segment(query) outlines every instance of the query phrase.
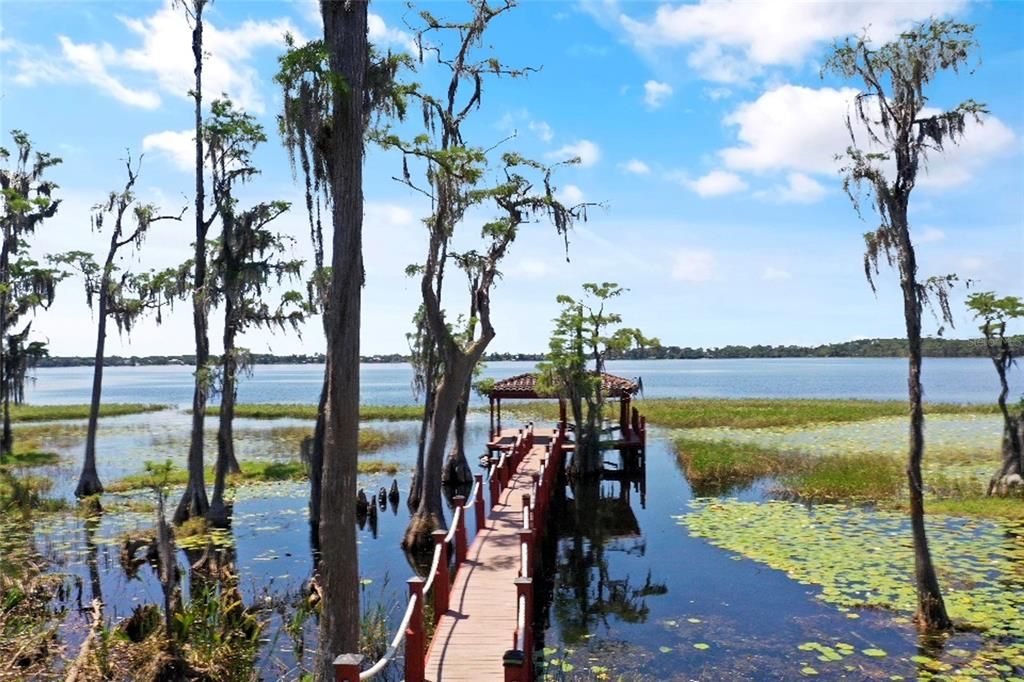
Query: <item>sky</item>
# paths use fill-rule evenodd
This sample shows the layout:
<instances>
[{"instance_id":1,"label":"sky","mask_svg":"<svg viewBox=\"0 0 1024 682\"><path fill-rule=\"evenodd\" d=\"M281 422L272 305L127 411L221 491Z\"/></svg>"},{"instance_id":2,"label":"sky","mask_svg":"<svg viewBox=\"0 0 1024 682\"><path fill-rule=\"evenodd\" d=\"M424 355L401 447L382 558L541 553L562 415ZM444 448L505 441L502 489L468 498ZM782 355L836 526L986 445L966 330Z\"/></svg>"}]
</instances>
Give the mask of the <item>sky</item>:
<instances>
[{"instance_id":1,"label":"sky","mask_svg":"<svg viewBox=\"0 0 1024 682\"><path fill-rule=\"evenodd\" d=\"M849 145L844 116L858 84L820 73L834 40L866 30L879 43L928 17L950 17L977 25L978 59L958 75L944 74L928 86L929 105L941 111L971 97L989 107L981 125L971 123L961 144L931 158L911 198L910 218L922 277L955 273L977 290L1024 296L1024 3L939 0L892 2L651 3L587 0L580 2L527 2L493 22L483 47L511 66L536 68L524 79L489 80L466 128L469 143L553 163L578 156L578 166L558 168L554 177L561 199L599 203L570 234L568 252L551 224L528 224L511 248L492 298L496 352L543 352L560 293L576 294L584 281L614 281L629 289L614 304L626 323L673 345L710 348L731 344L813 344L905 334L897 280L884 268L874 293L863 275L863 233L878 225L867 206L860 217L843 191L835 156ZM59 184L60 210L31 240L35 254L104 249L105 235L91 231L91 207L124 183L125 154L143 155L139 197L175 214L192 203L192 57L186 16L168 0L96 1L4 0L0 7L0 127L6 147L12 128L28 131L36 147L63 158L50 176ZM294 257L311 258L301 192L276 129L282 97L273 80L286 31L300 42L323 34L316 1L216 0L206 12L205 101L223 92L265 126L269 139L254 156L263 173L244 189L243 202L283 199L295 205L275 226L293 238ZM364 170L366 271L361 340L362 354L405 352L419 285L405 276L405 267L425 258L427 202L399 182L401 158L369 146ZM56 355L91 355L96 326L79 281L62 282L53 308L39 314L32 328ZM191 306L182 302L162 322L142 321L128 337L112 332L106 347L110 356L192 353ZM442 17L465 18L468 6L457 1L417 5L376 0L370 4L369 39L383 49L411 52L421 6ZM161 268L189 258L193 223L190 211L182 221L157 224L138 255L125 258L122 267ZM311 320L300 335L251 331L239 342L254 352L317 353L325 348L319 320ZM460 246L479 244L479 227L495 215L483 207L470 213L456 234ZM962 283L953 298L954 337L976 336L976 325L964 308ZM408 77L437 93L445 74L437 64L423 63ZM421 117L414 113L396 129L409 137L421 131ZM215 310L211 326L212 351L218 352L221 326ZM465 299L455 297L448 313L453 318L465 309ZM939 327L929 318L926 334Z\"/></svg>"}]
</instances>

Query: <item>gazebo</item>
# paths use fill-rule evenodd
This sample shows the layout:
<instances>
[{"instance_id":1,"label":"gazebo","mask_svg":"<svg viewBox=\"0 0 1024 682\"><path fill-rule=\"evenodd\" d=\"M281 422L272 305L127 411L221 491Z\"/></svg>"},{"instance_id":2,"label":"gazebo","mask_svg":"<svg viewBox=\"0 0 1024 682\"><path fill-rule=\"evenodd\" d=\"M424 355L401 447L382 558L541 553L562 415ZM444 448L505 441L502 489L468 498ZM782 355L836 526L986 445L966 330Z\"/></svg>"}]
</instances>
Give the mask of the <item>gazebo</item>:
<instances>
[{"instance_id":1,"label":"gazebo","mask_svg":"<svg viewBox=\"0 0 1024 682\"><path fill-rule=\"evenodd\" d=\"M536 389L538 376L534 373L525 373L495 382L487 393L490 405L491 434L496 435L500 431L501 417L501 401L511 399L522 400L555 399L559 400L559 420L563 425L567 422L566 401L555 395L538 393ZM627 442L639 438L641 429L638 411L633 408L632 423L630 409L632 397L640 391L640 382L606 373L601 373L601 390L605 397L620 400L620 422L621 440Z\"/></svg>"}]
</instances>

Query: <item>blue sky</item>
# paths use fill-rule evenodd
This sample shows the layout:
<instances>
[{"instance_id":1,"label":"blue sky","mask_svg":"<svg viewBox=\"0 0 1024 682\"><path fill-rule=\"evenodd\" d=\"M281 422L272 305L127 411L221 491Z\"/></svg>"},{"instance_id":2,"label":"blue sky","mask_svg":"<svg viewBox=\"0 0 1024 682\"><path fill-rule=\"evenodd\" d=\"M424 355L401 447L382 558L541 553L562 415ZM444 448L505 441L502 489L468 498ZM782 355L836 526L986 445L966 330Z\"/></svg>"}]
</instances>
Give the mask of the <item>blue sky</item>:
<instances>
[{"instance_id":1,"label":"blue sky","mask_svg":"<svg viewBox=\"0 0 1024 682\"><path fill-rule=\"evenodd\" d=\"M493 299L498 351L544 351L557 293L575 293L584 281L613 280L631 289L617 304L626 321L671 344L708 347L729 344L809 344L905 333L896 282L885 272L874 295L863 277L861 234L873 226L870 213L861 221L842 192L833 156L848 144L843 119L853 84L818 75L832 40L868 26L876 40L888 39L915 20L948 15L977 25L981 60L974 72L935 81L930 104L943 109L971 96L992 111L982 126L971 126L961 146L933 159L911 202L922 276L956 272L979 288L1024 296L1024 86L1024 3L947 0L889 3L736 3L726 0L698 3L528 2L494 23L487 42L507 65L540 67L526 79L490 81L467 139L486 147L514 134L502 147L548 162L580 155L581 166L559 170L556 181L564 198L603 203L570 236L569 263L551 225L529 225L512 248ZM190 204L191 53L186 19L168 1L4 1L0 18L0 128L28 130L38 148L64 157L53 176L61 186L62 208L33 242L37 253L102 248L103 236L90 232L89 207L122 183L124 150L145 154L140 194L170 211ZM297 205L277 226L296 237L295 255L309 257L301 198L275 128L281 97L272 81L285 30L307 39L319 34L316 2L216 0L207 13L207 99L222 91L260 118L271 136L256 158L264 173L246 189L247 200L288 199ZM362 345L364 354L403 351L419 289L402 271L424 254L423 201L391 179L401 171L398 157L369 148L366 165L365 285ZM34 326L56 354L91 354L93 321L78 284L68 282ZM183 304L159 326L143 322L129 338L108 340L109 354L190 353L192 320ZM370 40L394 50L408 50L415 15L401 2L372 2ZM190 213L182 224L159 224L143 248L140 267L168 266L189 256ZM250 332L242 342L255 352L317 352L324 346L316 320L301 336ZM461 228L459 243L472 244L487 213L477 210ZM955 336L972 335L975 329L957 294ZM465 4L449 2L425 5L438 16L465 16ZM413 77L428 87L437 85L443 73L428 63ZM413 115L403 130L415 134L419 117ZM214 312L214 351L220 331Z\"/></svg>"}]
</instances>

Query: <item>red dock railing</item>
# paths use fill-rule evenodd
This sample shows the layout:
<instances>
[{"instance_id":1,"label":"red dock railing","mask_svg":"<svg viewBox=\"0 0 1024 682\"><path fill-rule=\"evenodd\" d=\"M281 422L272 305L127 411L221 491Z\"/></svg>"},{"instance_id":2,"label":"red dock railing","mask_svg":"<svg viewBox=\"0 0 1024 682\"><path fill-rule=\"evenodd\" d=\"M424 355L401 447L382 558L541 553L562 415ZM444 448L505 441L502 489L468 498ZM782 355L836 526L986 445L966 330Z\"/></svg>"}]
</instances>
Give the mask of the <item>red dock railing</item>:
<instances>
[{"instance_id":1,"label":"red dock railing","mask_svg":"<svg viewBox=\"0 0 1024 682\"><path fill-rule=\"evenodd\" d=\"M477 474L468 498L456 497L451 529L434 531L435 548L427 578L413 577L408 580L409 595L405 612L396 633L383 657L365 670L361 670L364 657L353 654L339 655L334 662L336 682L354 682L371 679L393 661L404 641L404 678L406 682L424 682L427 648L423 605L428 593L433 599L434 627L449 609L450 586L466 560L469 541L465 520L471 506L474 510L478 535L486 527L487 519L483 497L484 478ZM562 461L564 434L564 424L559 428L541 460L540 473L534 475L531 493L523 496L523 527L520 533L520 570L513 586L517 594L517 626L512 634L512 647L504 657L505 679L521 682L531 679L533 635L533 594L532 581L539 536L546 524L546 514ZM492 510L535 443L533 426L529 426L519 430L512 445L490 466L487 477ZM449 549L454 542L454 570L450 570Z\"/></svg>"}]
</instances>

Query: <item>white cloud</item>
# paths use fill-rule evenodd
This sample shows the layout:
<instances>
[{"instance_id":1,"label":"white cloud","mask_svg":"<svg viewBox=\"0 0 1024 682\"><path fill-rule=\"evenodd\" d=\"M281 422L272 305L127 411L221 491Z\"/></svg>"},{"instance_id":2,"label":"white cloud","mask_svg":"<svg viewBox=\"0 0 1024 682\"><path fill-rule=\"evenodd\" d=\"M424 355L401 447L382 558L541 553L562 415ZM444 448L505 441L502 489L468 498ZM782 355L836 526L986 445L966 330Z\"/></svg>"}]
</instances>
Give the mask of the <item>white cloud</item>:
<instances>
[{"instance_id":1,"label":"white cloud","mask_svg":"<svg viewBox=\"0 0 1024 682\"><path fill-rule=\"evenodd\" d=\"M671 85L653 80L648 80L644 85L644 100L647 107L651 109L656 109L663 105L673 93L673 89Z\"/></svg>"},{"instance_id":2,"label":"white cloud","mask_svg":"<svg viewBox=\"0 0 1024 682\"><path fill-rule=\"evenodd\" d=\"M147 90L135 90L125 86L108 72L106 65L116 61L116 52L110 45L104 44L100 46L82 44L78 46L65 36L58 36L63 56L72 69L85 80L126 104L147 109L154 109L160 105L159 95Z\"/></svg>"},{"instance_id":3,"label":"white cloud","mask_svg":"<svg viewBox=\"0 0 1024 682\"><path fill-rule=\"evenodd\" d=\"M916 230L912 230L913 234L913 241L917 244L933 243L943 241L945 238L945 234L943 230L931 226L927 226L922 228L919 232Z\"/></svg>"},{"instance_id":4,"label":"white cloud","mask_svg":"<svg viewBox=\"0 0 1024 682\"><path fill-rule=\"evenodd\" d=\"M818 182L807 175L797 172L787 174L786 184L772 186L771 191L758 192L756 196L780 203L795 203L808 204L818 202L826 193L826 189Z\"/></svg>"},{"instance_id":5,"label":"white cloud","mask_svg":"<svg viewBox=\"0 0 1024 682\"><path fill-rule=\"evenodd\" d=\"M527 258L519 261L512 272L527 279L534 280L542 279L554 274L555 270L551 265L544 261L534 258Z\"/></svg>"},{"instance_id":6,"label":"white cloud","mask_svg":"<svg viewBox=\"0 0 1024 682\"><path fill-rule=\"evenodd\" d=\"M732 95L732 89L725 87L713 87L709 88L705 88L704 91L705 96L713 101L717 101L728 98Z\"/></svg>"},{"instance_id":7,"label":"white cloud","mask_svg":"<svg viewBox=\"0 0 1024 682\"><path fill-rule=\"evenodd\" d=\"M383 18L371 12L367 16L368 28L368 40L376 46L383 47L396 46L410 53L417 53L418 49L411 35L404 31L387 26Z\"/></svg>"},{"instance_id":8,"label":"white cloud","mask_svg":"<svg viewBox=\"0 0 1024 682\"><path fill-rule=\"evenodd\" d=\"M636 19L623 12L615 2L606 2L604 10L594 10L606 16L612 11L617 12L616 22L625 32L637 50L648 54L659 48L683 47L689 49L688 64L706 79L721 82L741 82L761 73L764 67L801 64L835 38L859 32L869 26L873 41L882 42L895 37L913 22L947 14L964 6L967 0L919 0L915 2L854 2L808 3L797 0L778 0L768 3L752 3L741 0L701 0L697 3L677 5L662 4L650 19Z\"/></svg>"},{"instance_id":9,"label":"white cloud","mask_svg":"<svg viewBox=\"0 0 1024 682\"><path fill-rule=\"evenodd\" d=\"M766 281L783 281L791 279L792 277L791 273L783 269L772 266L766 266L762 274L762 279Z\"/></svg>"},{"instance_id":10,"label":"white cloud","mask_svg":"<svg viewBox=\"0 0 1024 682\"><path fill-rule=\"evenodd\" d=\"M193 129L178 131L164 131L147 135L143 138L142 147L144 152L155 150L168 160L178 169L184 171L193 171L195 167L195 135Z\"/></svg>"},{"instance_id":11,"label":"white cloud","mask_svg":"<svg viewBox=\"0 0 1024 682\"><path fill-rule=\"evenodd\" d=\"M554 138L554 132L550 125L544 121L530 121L528 125L529 129L536 134L539 138L545 142L549 142Z\"/></svg>"},{"instance_id":12,"label":"white cloud","mask_svg":"<svg viewBox=\"0 0 1024 682\"><path fill-rule=\"evenodd\" d=\"M65 36L58 37L61 52L57 54L37 46L25 46L5 39L4 52L10 52L11 81L20 85L60 82L87 82L128 105L149 109L160 106L160 92L185 99L194 84L191 30L182 11L169 0L165 0L161 7L148 17L138 18L118 16L120 23L141 42L135 47L119 49L107 43L77 43ZM258 114L266 110L259 86L264 80L251 63L257 51L267 48L283 48L283 35L290 31L300 43L305 40L289 19L246 20L234 28L221 28L208 17L204 23L204 90L209 100L225 92L242 108Z\"/></svg>"},{"instance_id":13,"label":"white cloud","mask_svg":"<svg viewBox=\"0 0 1024 682\"><path fill-rule=\"evenodd\" d=\"M625 172L638 175L645 175L650 173L651 171L650 167L644 162L638 159L632 159L620 165L620 168Z\"/></svg>"},{"instance_id":14,"label":"white cloud","mask_svg":"<svg viewBox=\"0 0 1024 682\"><path fill-rule=\"evenodd\" d=\"M693 181L687 180L682 181L684 185L702 197L712 197L721 196L745 190L748 186L738 175L725 171L715 170Z\"/></svg>"},{"instance_id":15,"label":"white cloud","mask_svg":"<svg viewBox=\"0 0 1024 682\"><path fill-rule=\"evenodd\" d=\"M712 252L706 249L690 248L684 248L676 251L673 255L673 264L671 275L673 280L695 283L707 282L714 277L717 264L716 260Z\"/></svg>"},{"instance_id":16,"label":"white cloud","mask_svg":"<svg viewBox=\"0 0 1024 682\"><path fill-rule=\"evenodd\" d=\"M558 198L563 204L570 205L576 205L582 203L585 195L577 185L569 184L562 187L558 193Z\"/></svg>"},{"instance_id":17,"label":"white cloud","mask_svg":"<svg viewBox=\"0 0 1024 682\"><path fill-rule=\"evenodd\" d=\"M718 154L728 169L761 172L785 170L806 174L828 174L834 176L843 163L834 157L849 146L850 140L845 121L857 89L814 88L788 84L770 89L753 101L742 103L723 119L727 126L735 126L738 144L721 150ZM934 153L928 158L918 182L919 187L943 188L965 183L993 157L1015 151L1014 132L994 116L986 116L982 125L969 120L961 144L948 144L942 154ZM868 139L863 126L854 123L854 131L860 144L866 144ZM925 110L926 116L938 110Z\"/></svg>"},{"instance_id":18,"label":"white cloud","mask_svg":"<svg viewBox=\"0 0 1024 682\"><path fill-rule=\"evenodd\" d=\"M547 154L547 158L562 161L578 158L580 167L590 167L596 164L600 157L600 148L594 142L584 139L576 143L565 145L559 149Z\"/></svg>"},{"instance_id":19,"label":"white cloud","mask_svg":"<svg viewBox=\"0 0 1024 682\"><path fill-rule=\"evenodd\" d=\"M376 202L366 202L364 206L364 224L370 229L385 227L407 227L413 225L416 221L416 217L410 209L400 205Z\"/></svg>"}]
</instances>

